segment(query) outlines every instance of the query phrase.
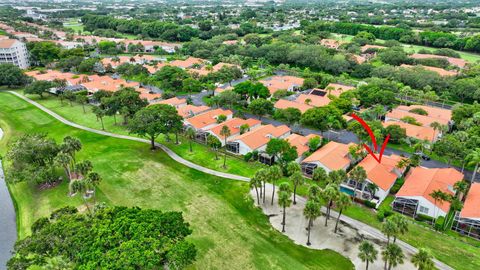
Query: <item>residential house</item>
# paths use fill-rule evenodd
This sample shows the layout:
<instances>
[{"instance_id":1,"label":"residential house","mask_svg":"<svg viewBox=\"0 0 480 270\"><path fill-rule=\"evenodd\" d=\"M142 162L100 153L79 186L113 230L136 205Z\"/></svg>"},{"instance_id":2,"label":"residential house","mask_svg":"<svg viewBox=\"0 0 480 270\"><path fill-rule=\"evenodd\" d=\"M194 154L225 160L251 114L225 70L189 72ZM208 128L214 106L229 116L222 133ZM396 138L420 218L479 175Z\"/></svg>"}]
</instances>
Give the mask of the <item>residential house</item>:
<instances>
[{"instance_id":1,"label":"residential house","mask_svg":"<svg viewBox=\"0 0 480 270\"><path fill-rule=\"evenodd\" d=\"M313 106L307 105L307 104L294 101L292 101L284 99L281 99L277 101L274 106L276 109L280 109L295 108L299 110L302 114L306 111L311 108L313 108Z\"/></svg>"},{"instance_id":2,"label":"residential house","mask_svg":"<svg viewBox=\"0 0 480 270\"><path fill-rule=\"evenodd\" d=\"M173 97L172 98L164 100L158 101L157 104L165 104L170 105L178 109L182 107L183 107L187 106L187 101L185 98L181 98Z\"/></svg>"},{"instance_id":3,"label":"residential house","mask_svg":"<svg viewBox=\"0 0 480 270\"><path fill-rule=\"evenodd\" d=\"M328 173L335 170L347 170L354 160L349 153L350 146L356 145L352 143L346 144L331 141L304 159L301 164L302 170L303 173L308 176L312 176L314 170L318 167L322 167Z\"/></svg>"},{"instance_id":4,"label":"residential house","mask_svg":"<svg viewBox=\"0 0 480 270\"><path fill-rule=\"evenodd\" d=\"M327 96L333 96L338 97L344 92L349 91L354 89L356 87L339 84L333 83L329 83L325 89L315 89L311 90L308 94L301 94L297 97L295 101L302 104L306 104L310 106L317 107L325 106L329 104L332 100Z\"/></svg>"},{"instance_id":5,"label":"residential house","mask_svg":"<svg viewBox=\"0 0 480 270\"><path fill-rule=\"evenodd\" d=\"M171 62L170 61L170 65L178 67L184 69L192 68L196 66L196 65L201 66L207 61L199 58L191 57L186 58L188 59L182 60L175 60Z\"/></svg>"},{"instance_id":6,"label":"residential house","mask_svg":"<svg viewBox=\"0 0 480 270\"><path fill-rule=\"evenodd\" d=\"M255 129L261 126L261 121L256 119L251 118L245 119L237 118L233 118L226 121L206 131L206 133L214 136L218 138L223 146L225 145L225 137L220 134L223 127L226 126L230 129L230 135L226 139L229 141L238 136ZM242 133L241 127L245 125L249 127ZM206 135L205 138L206 141Z\"/></svg>"},{"instance_id":7,"label":"residential house","mask_svg":"<svg viewBox=\"0 0 480 270\"><path fill-rule=\"evenodd\" d=\"M303 84L304 80L303 78L292 76L273 76L259 81L267 87L272 95L279 90L283 90L292 91L299 90Z\"/></svg>"},{"instance_id":8,"label":"residential house","mask_svg":"<svg viewBox=\"0 0 480 270\"><path fill-rule=\"evenodd\" d=\"M278 126L276 127L270 124L268 125L264 125L238 136L231 140L227 142L226 149L230 152L235 154L244 155L251 152L256 150L260 152L265 150L267 144L271 138L286 138L290 133L290 128L285 125Z\"/></svg>"},{"instance_id":9,"label":"residential house","mask_svg":"<svg viewBox=\"0 0 480 270\"><path fill-rule=\"evenodd\" d=\"M320 42L321 45L328 48L338 50L339 47L343 44L348 43L344 41L341 41L333 39L322 39Z\"/></svg>"},{"instance_id":10,"label":"residential house","mask_svg":"<svg viewBox=\"0 0 480 270\"><path fill-rule=\"evenodd\" d=\"M217 121L218 121L218 117L221 115L225 115L227 118L227 120L232 118L233 113L229 110L225 110L218 108L220 109L211 110L197 115L184 120L184 124L185 126L194 128L197 132L201 131L205 131L219 124Z\"/></svg>"},{"instance_id":11,"label":"residential house","mask_svg":"<svg viewBox=\"0 0 480 270\"><path fill-rule=\"evenodd\" d=\"M480 240L480 183L473 183L469 190L461 211L456 213L455 220L452 229L459 232L460 234L469 236Z\"/></svg>"},{"instance_id":12,"label":"residential house","mask_svg":"<svg viewBox=\"0 0 480 270\"><path fill-rule=\"evenodd\" d=\"M355 180L349 179L345 182L341 184L341 190L351 195L355 192L355 197L365 200L371 201L377 204L377 206L387 197L397 178L401 177L405 170L404 168L400 169L395 166L402 160L401 156L391 154L390 156L384 155L380 164L373 156L369 155L356 165L356 167L361 167L366 171L367 177L364 183L357 183Z\"/></svg>"},{"instance_id":13,"label":"residential house","mask_svg":"<svg viewBox=\"0 0 480 270\"><path fill-rule=\"evenodd\" d=\"M460 68L464 68L468 62L466 60L458 58L444 56L432 54L420 54L416 53L409 56L414 59L445 59L452 65L456 66Z\"/></svg>"},{"instance_id":14,"label":"residential house","mask_svg":"<svg viewBox=\"0 0 480 270\"><path fill-rule=\"evenodd\" d=\"M454 70L446 70L442 68L427 66L419 65L417 66L421 67L426 70L432 71L443 77L456 76L458 75L458 72ZM411 68L415 67L415 66L404 64L403 64L399 67L407 68Z\"/></svg>"},{"instance_id":15,"label":"residential house","mask_svg":"<svg viewBox=\"0 0 480 270\"><path fill-rule=\"evenodd\" d=\"M211 109L210 107L204 105L200 106L192 105L188 104L188 105L177 108L177 110L178 114L184 118L189 118L197 115L207 111Z\"/></svg>"},{"instance_id":16,"label":"residential house","mask_svg":"<svg viewBox=\"0 0 480 270\"><path fill-rule=\"evenodd\" d=\"M296 148L297 153L298 157L295 161L299 163L304 159L304 154L308 152L309 148L308 144L311 138L320 137L319 135L314 134L310 134L306 136L304 136L297 134L293 133L284 139L289 142L291 146Z\"/></svg>"},{"instance_id":17,"label":"residential house","mask_svg":"<svg viewBox=\"0 0 480 270\"><path fill-rule=\"evenodd\" d=\"M382 123L382 124L385 128L392 125L397 125L405 129L406 133L406 136L420 140L426 140L431 142L436 140L438 137L438 135L434 129L430 127L421 126L410 124L404 122L398 121L389 120Z\"/></svg>"},{"instance_id":18,"label":"residential house","mask_svg":"<svg viewBox=\"0 0 480 270\"><path fill-rule=\"evenodd\" d=\"M405 182L396 195L393 205L393 209L403 214L415 217L420 214L435 218L446 215L450 207L450 203L446 201L437 201L431 196L432 192L439 190L450 195L454 195L453 187L456 182L461 181L465 176L454 168L434 168L416 167L411 169L405 178Z\"/></svg>"}]
</instances>

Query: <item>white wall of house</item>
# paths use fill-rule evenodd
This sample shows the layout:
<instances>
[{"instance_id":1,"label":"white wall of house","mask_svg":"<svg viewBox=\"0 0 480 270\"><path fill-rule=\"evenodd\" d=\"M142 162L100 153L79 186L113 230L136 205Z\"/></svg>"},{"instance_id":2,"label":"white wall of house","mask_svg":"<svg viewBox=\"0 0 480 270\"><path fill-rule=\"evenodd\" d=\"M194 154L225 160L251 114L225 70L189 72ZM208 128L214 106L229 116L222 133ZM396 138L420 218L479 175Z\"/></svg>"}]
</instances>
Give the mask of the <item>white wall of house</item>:
<instances>
[{"instance_id":1,"label":"white wall of house","mask_svg":"<svg viewBox=\"0 0 480 270\"><path fill-rule=\"evenodd\" d=\"M416 213L426 215L433 218L437 218L440 216L446 216L447 213L443 211L440 207L440 203L437 203L437 207L435 207L435 205L425 198L421 196L396 196L402 198L418 200L418 204Z\"/></svg>"}]
</instances>

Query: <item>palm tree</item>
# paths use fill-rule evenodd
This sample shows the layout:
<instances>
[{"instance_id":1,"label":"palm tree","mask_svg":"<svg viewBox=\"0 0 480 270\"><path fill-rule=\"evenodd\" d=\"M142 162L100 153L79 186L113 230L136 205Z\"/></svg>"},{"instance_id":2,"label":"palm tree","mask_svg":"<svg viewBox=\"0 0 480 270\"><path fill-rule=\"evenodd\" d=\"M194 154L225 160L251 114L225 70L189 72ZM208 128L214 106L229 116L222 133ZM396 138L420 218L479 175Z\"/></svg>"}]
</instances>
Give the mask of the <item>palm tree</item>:
<instances>
[{"instance_id":1,"label":"palm tree","mask_svg":"<svg viewBox=\"0 0 480 270\"><path fill-rule=\"evenodd\" d=\"M438 130L438 131L442 130L442 125L439 123L435 121L434 123L433 121L430 125L430 127L432 127L434 131L434 135L432 140L432 144L435 140L436 136L435 132Z\"/></svg>"},{"instance_id":2,"label":"palm tree","mask_svg":"<svg viewBox=\"0 0 480 270\"><path fill-rule=\"evenodd\" d=\"M402 215L398 214L395 214L392 216L388 218L391 219L396 226L397 229L396 234L392 235L394 236L394 238L393 242L395 243L398 235L402 235L408 232L408 221L406 217Z\"/></svg>"},{"instance_id":3,"label":"palm tree","mask_svg":"<svg viewBox=\"0 0 480 270\"><path fill-rule=\"evenodd\" d=\"M387 245L390 244L390 239L393 235L395 237L398 233L398 229L396 223L391 219L387 219L382 225L382 231L387 237Z\"/></svg>"},{"instance_id":4,"label":"palm tree","mask_svg":"<svg viewBox=\"0 0 480 270\"><path fill-rule=\"evenodd\" d=\"M225 148L227 144L227 138L231 135L231 131L229 127L227 125L223 125L220 132L220 135L224 137L224 138ZM226 163L227 151L225 150L224 160L223 167L226 168Z\"/></svg>"},{"instance_id":5,"label":"palm tree","mask_svg":"<svg viewBox=\"0 0 480 270\"><path fill-rule=\"evenodd\" d=\"M105 110L103 110L100 106L96 106L92 108L93 113L97 116L97 122L99 118L100 119L102 128L102 130L105 130L103 119L103 118L106 114Z\"/></svg>"},{"instance_id":6,"label":"palm tree","mask_svg":"<svg viewBox=\"0 0 480 270\"><path fill-rule=\"evenodd\" d=\"M402 264L405 257L402 250L398 245L394 243L389 243L386 247L382 252L382 257L385 262L384 269L387 270L391 270L391 269L399 264Z\"/></svg>"},{"instance_id":7,"label":"palm tree","mask_svg":"<svg viewBox=\"0 0 480 270\"><path fill-rule=\"evenodd\" d=\"M305 184L305 180L303 176L299 171L295 172L289 177L289 179L293 184L293 203L295 206L296 202L296 191L298 186L303 184L304 182Z\"/></svg>"},{"instance_id":8,"label":"palm tree","mask_svg":"<svg viewBox=\"0 0 480 270\"><path fill-rule=\"evenodd\" d=\"M326 181L328 177L328 176L325 170L321 167L318 167L314 169L312 176L312 180L317 183L322 183Z\"/></svg>"},{"instance_id":9,"label":"palm tree","mask_svg":"<svg viewBox=\"0 0 480 270\"><path fill-rule=\"evenodd\" d=\"M63 152L59 152L55 158L55 162L60 166L63 167L67 176L69 181L72 179L71 170L71 166L70 168L71 162L71 157L67 154Z\"/></svg>"},{"instance_id":10,"label":"palm tree","mask_svg":"<svg viewBox=\"0 0 480 270\"><path fill-rule=\"evenodd\" d=\"M87 180L91 185L94 189L95 189L101 181L102 179L100 175L98 173L94 172L90 172L88 175ZM96 192L95 190L93 191L94 201L94 205L96 205Z\"/></svg>"},{"instance_id":11,"label":"palm tree","mask_svg":"<svg viewBox=\"0 0 480 270\"><path fill-rule=\"evenodd\" d=\"M282 232L285 232L285 228L286 208L290 206L292 202L291 197L291 190L290 185L286 182L284 182L279 185L278 202L278 203L282 208L283 206L283 211L282 228Z\"/></svg>"},{"instance_id":12,"label":"palm tree","mask_svg":"<svg viewBox=\"0 0 480 270\"><path fill-rule=\"evenodd\" d=\"M292 175L296 172L300 172L301 174L301 168L300 164L294 161L292 161L288 163L286 167L287 176L291 176Z\"/></svg>"},{"instance_id":13,"label":"palm tree","mask_svg":"<svg viewBox=\"0 0 480 270\"><path fill-rule=\"evenodd\" d=\"M93 166L91 162L92 161L86 160L82 162L81 162L76 165L76 170L78 174L82 176L82 178L86 178L87 177L89 172L93 169Z\"/></svg>"},{"instance_id":14,"label":"palm tree","mask_svg":"<svg viewBox=\"0 0 480 270\"><path fill-rule=\"evenodd\" d=\"M315 200L309 199L306 203L303 212L303 214L308 221L308 225L307 229L308 231L307 246L311 246L310 237L311 227L313 224L314 220L320 216L321 214L321 207L319 202Z\"/></svg>"},{"instance_id":15,"label":"palm tree","mask_svg":"<svg viewBox=\"0 0 480 270\"><path fill-rule=\"evenodd\" d=\"M185 132L185 136L189 139L189 148L190 152L193 152L192 145L192 141L195 139L196 133L195 129L191 127L188 127Z\"/></svg>"},{"instance_id":16,"label":"palm tree","mask_svg":"<svg viewBox=\"0 0 480 270\"><path fill-rule=\"evenodd\" d=\"M463 197L466 193L468 189L469 185L467 181L463 180L461 181L459 181L454 184L453 188L455 192L455 197L458 199L462 199Z\"/></svg>"},{"instance_id":17,"label":"palm tree","mask_svg":"<svg viewBox=\"0 0 480 270\"><path fill-rule=\"evenodd\" d=\"M273 205L274 198L275 192L275 182L283 176L281 168L277 165L275 165L269 168L269 178L272 185L272 192L271 205Z\"/></svg>"},{"instance_id":18,"label":"palm tree","mask_svg":"<svg viewBox=\"0 0 480 270\"><path fill-rule=\"evenodd\" d=\"M438 210L437 203L442 200L445 196L444 197L444 192L440 190L435 190L429 194L434 200L434 219L432 223L432 227L433 225L434 227L437 214Z\"/></svg>"},{"instance_id":19,"label":"palm tree","mask_svg":"<svg viewBox=\"0 0 480 270\"><path fill-rule=\"evenodd\" d=\"M337 197L335 201L335 203L339 211L339 213L336 222L334 232L335 234L337 231L339 221L343 211L344 210L349 206L351 205L351 201L350 197L346 194L342 192L340 192Z\"/></svg>"},{"instance_id":20,"label":"palm tree","mask_svg":"<svg viewBox=\"0 0 480 270\"><path fill-rule=\"evenodd\" d=\"M308 199L311 200L318 202L320 202L321 196L322 191L318 185L314 184L311 184L308 191Z\"/></svg>"},{"instance_id":21,"label":"palm tree","mask_svg":"<svg viewBox=\"0 0 480 270\"><path fill-rule=\"evenodd\" d=\"M468 161L467 165L470 166L475 165L475 166L471 180L472 184L473 183L476 177L476 172L477 174L479 163L480 165L480 148L477 148L471 152L467 155L466 160Z\"/></svg>"},{"instance_id":22,"label":"palm tree","mask_svg":"<svg viewBox=\"0 0 480 270\"><path fill-rule=\"evenodd\" d=\"M369 264L369 263L373 263L377 258L378 251L375 248L373 244L365 240L360 244L359 248L359 252L358 257L364 262L366 262L366 270L368 270Z\"/></svg>"},{"instance_id":23,"label":"palm tree","mask_svg":"<svg viewBox=\"0 0 480 270\"><path fill-rule=\"evenodd\" d=\"M412 256L411 261L419 270L431 270L435 269L434 263L433 261L433 257L430 252L430 251L424 248L420 248L416 254Z\"/></svg>"},{"instance_id":24,"label":"palm tree","mask_svg":"<svg viewBox=\"0 0 480 270\"><path fill-rule=\"evenodd\" d=\"M215 160L218 160L218 150L221 145L221 143L218 139L218 138L210 134L207 137L207 143L211 148L214 151L215 155Z\"/></svg>"},{"instance_id":25,"label":"palm tree","mask_svg":"<svg viewBox=\"0 0 480 270\"><path fill-rule=\"evenodd\" d=\"M367 175L365 169L361 166L355 166L349 173L349 177L356 182L355 185L352 198L353 197L354 199L356 196L356 191L359 184L362 185L366 181L367 177Z\"/></svg>"},{"instance_id":26,"label":"palm tree","mask_svg":"<svg viewBox=\"0 0 480 270\"><path fill-rule=\"evenodd\" d=\"M328 224L328 220L330 217L330 210L333 204L333 203L338 196L339 194L339 188L337 184L331 183L325 187L325 188L322 193L322 196L327 203L327 210L325 220L325 226L329 225Z\"/></svg>"},{"instance_id":27,"label":"palm tree","mask_svg":"<svg viewBox=\"0 0 480 270\"><path fill-rule=\"evenodd\" d=\"M256 178L257 174L255 174L255 176L251 178L249 184L250 182L250 188L255 188L256 193L257 197L257 202L259 206L260 204L260 198L258 190L259 185L261 189L262 184L261 180L257 177Z\"/></svg>"},{"instance_id":28,"label":"palm tree","mask_svg":"<svg viewBox=\"0 0 480 270\"><path fill-rule=\"evenodd\" d=\"M81 141L77 138L69 136L65 136L67 137L64 137L63 142L61 146L62 151L67 154L72 158L72 167L75 165L76 161L75 154L82 149L82 145Z\"/></svg>"},{"instance_id":29,"label":"palm tree","mask_svg":"<svg viewBox=\"0 0 480 270\"><path fill-rule=\"evenodd\" d=\"M259 180L260 194L260 198L264 197L263 198L263 203L265 203L265 183L269 181L270 177L270 173L268 169L266 168L262 168L255 173L254 177ZM262 192L262 188L263 186L263 190Z\"/></svg>"}]
</instances>

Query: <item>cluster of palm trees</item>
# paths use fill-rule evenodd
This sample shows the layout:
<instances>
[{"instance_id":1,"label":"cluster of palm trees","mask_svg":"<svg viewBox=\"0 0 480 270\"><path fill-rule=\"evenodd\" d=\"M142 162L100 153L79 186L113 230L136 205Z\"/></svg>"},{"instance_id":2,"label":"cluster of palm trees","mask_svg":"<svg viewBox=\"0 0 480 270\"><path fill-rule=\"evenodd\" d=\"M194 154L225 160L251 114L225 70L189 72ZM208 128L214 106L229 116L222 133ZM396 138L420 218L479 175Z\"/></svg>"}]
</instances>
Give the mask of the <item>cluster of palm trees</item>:
<instances>
[{"instance_id":1,"label":"cluster of palm trees","mask_svg":"<svg viewBox=\"0 0 480 270\"><path fill-rule=\"evenodd\" d=\"M218 157L218 151L221 147L221 142L214 136L210 134L206 137L206 142L211 148L215 153L215 158L217 161ZM193 152L192 144L196 137L196 132L194 128L192 127L187 127L184 134L187 138L189 141L189 152ZM220 134L224 139L224 144L226 148L227 142L227 139L231 136L231 132L230 128L226 125L225 125L221 127ZM224 154L223 167L223 168L227 168L226 164L227 152L225 148Z\"/></svg>"},{"instance_id":2,"label":"cluster of palm trees","mask_svg":"<svg viewBox=\"0 0 480 270\"><path fill-rule=\"evenodd\" d=\"M90 211L87 199L93 195L94 201L96 201L95 188L100 182L101 178L99 174L93 171L93 164L88 159L77 163L76 157L76 153L82 149L82 144L78 138L68 136L63 139L63 141L60 147L60 151L55 158L55 163L63 168L69 181L69 190L70 196L80 193L84 201L86 208Z\"/></svg>"},{"instance_id":3,"label":"cluster of palm trees","mask_svg":"<svg viewBox=\"0 0 480 270\"><path fill-rule=\"evenodd\" d=\"M408 232L408 221L406 217L398 214L394 214L385 221L382 226L382 231L387 237L387 242L381 253L384 264L384 269L389 270L399 265L404 263L405 256L400 246L396 244L397 237ZM431 270L435 269L432 255L428 249L420 248L417 253L412 256L411 261L419 270ZM359 251L358 256L362 261L366 263L366 270L368 270L370 264L377 260L378 252L375 247L371 242L364 240L359 246Z\"/></svg>"},{"instance_id":4,"label":"cluster of palm trees","mask_svg":"<svg viewBox=\"0 0 480 270\"><path fill-rule=\"evenodd\" d=\"M442 204L445 202L450 202L450 209L443 223L441 228L437 228L443 230L450 229L453 224L454 216L455 216L455 212L460 211L463 207L462 199L464 198L469 187L469 183L465 181L460 181L455 183L453 187L455 194L453 195L449 194L438 189L433 191L429 194L434 200L434 217L437 217L438 213L438 208L437 204ZM431 225L435 227L436 219L434 219Z\"/></svg>"}]
</instances>

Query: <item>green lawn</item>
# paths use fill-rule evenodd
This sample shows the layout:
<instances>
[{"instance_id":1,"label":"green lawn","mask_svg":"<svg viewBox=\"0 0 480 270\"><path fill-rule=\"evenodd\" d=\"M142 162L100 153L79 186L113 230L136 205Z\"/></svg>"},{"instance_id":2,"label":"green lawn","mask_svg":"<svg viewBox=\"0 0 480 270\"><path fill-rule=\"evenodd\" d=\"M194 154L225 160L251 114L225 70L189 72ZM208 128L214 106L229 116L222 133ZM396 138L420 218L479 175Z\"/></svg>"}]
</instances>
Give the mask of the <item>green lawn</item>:
<instances>
[{"instance_id":1,"label":"green lawn","mask_svg":"<svg viewBox=\"0 0 480 270\"><path fill-rule=\"evenodd\" d=\"M189 142L184 138L180 138L181 145L177 145L172 142L167 142L163 136L159 136L158 141L165 144L176 153L186 159L195 163L215 170L251 177L260 168L264 166L259 163L247 163L238 157L227 156L227 169L223 168L223 157L217 160L215 158L215 153L203 144L193 143L193 152L189 152ZM69 103L64 101L63 106L60 100L52 96L46 96L43 100L35 95L29 95L27 96L69 120L76 123L89 127L97 129L101 129L101 123L91 111L92 106L85 106L87 114L83 112L82 106L74 102L72 107ZM117 116L117 125L113 117L104 117L105 130L107 131L119 134L129 135L125 127L120 124L123 120L121 116ZM174 139L173 134L170 138Z\"/></svg>"},{"instance_id":2,"label":"green lawn","mask_svg":"<svg viewBox=\"0 0 480 270\"><path fill-rule=\"evenodd\" d=\"M424 247L430 249L435 257L441 261L456 269L479 269L480 265L480 242L465 238L458 235L450 235L437 232L425 225L412 220L407 234L400 237L400 239L416 247ZM370 225L381 230L381 223L376 216L376 212L371 209L357 205L348 208L345 212L345 215ZM389 202L393 200L393 196L389 196L380 207L385 207Z\"/></svg>"},{"instance_id":3,"label":"green lawn","mask_svg":"<svg viewBox=\"0 0 480 270\"><path fill-rule=\"evenodd\" d=\"M352 263L337 253L327 250L311 250L297 245L270 226L268 219L259 209L253 207L252 199L248 196L248 183L223 179L204 174L176 163L161 151L150 151L146 144L102 136L69 127L62 124L38 109L15 96L0 91L0 124L7 134L0 148L4 154L6 142L16 138L22 133L39 132L47 132L52 137L59 141L66 135L76 136L83 142L83 148L77 158L91 160L94 165L94 170L100 173L103 179L99 187L98 198L108 204L183 211L186 219L192 225L193 234L190 238L200 250L194 269L353 269ZM16 203L20 238L29 234L29 226L39 217L46 216L54 209L67 205L81 206L80 198L68 198L66 184L47 190L40 190L26 183L8 185Z\"/></svg>"}]
</instances>

